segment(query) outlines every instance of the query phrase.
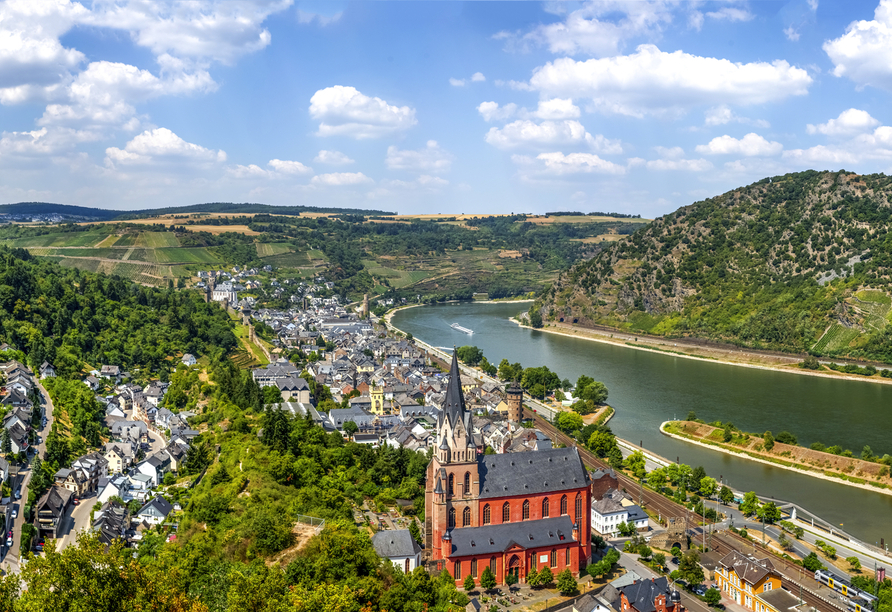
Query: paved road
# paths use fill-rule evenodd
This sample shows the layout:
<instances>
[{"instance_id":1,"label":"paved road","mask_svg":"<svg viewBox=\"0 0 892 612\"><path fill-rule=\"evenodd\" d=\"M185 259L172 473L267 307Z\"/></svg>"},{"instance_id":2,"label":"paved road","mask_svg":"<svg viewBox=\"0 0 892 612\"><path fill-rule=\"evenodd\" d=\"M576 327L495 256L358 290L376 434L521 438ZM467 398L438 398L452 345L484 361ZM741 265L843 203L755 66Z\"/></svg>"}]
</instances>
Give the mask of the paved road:
<instances>
[{"instance_id":1,"label":"paved road","mask_svg":"<svg viewBox=\"0 0 892 612\"><path fill-rule=\"evenodd\" d=\"M69 514L65 517L62 528L60 532L61 536L57 542L57 550L61 550L70 545L76 543L76 536L79 531L89 528L90 515L92 506L96 503L96 499L95 494L81 499L79 505L73 505Z\"/></svg>"}]
</instances>

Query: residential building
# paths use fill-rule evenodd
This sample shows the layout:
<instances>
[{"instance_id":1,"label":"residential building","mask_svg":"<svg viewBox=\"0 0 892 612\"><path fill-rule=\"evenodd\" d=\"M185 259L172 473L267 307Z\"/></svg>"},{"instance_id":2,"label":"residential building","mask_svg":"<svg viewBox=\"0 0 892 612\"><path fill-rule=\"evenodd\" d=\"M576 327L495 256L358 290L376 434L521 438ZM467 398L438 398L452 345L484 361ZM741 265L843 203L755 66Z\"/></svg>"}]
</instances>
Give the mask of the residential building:
<instances>
[{"instance_id":1,"label":"residential building","mask_svg":"<svg viewBox=\"0 0 892 612\"><path fill-rule=\"evenodd\" d=\"M136 514L136 518L143 522L151 524L160 524L164 522L173 509L172 505L164 498L159 495L157 495L146 503Z\"/></svg>"},{"instance_id":2,"label":"residential building","mask_svg":"<svg viewBox=\"0 0 892 612\"><path fill-rule=\"evenodd\" d=\"M181 363L187 366L193 366L197 364L196 358L190 353L185 353L181 359Z\"/></svg>"},{"instance_id":3,"label":"residential building","mask_svg":"<svg viewBox=\"0 0 892 612\"><path fill-rule=\"evenodd\" d=\"M395 567L401 570L407 575L416 568L421 566L421 546L411 535L408 529L402 530L388 530L376 532L372 539L372 543L378 555L391 561Z\"/></svg>"},{"instance_id":4,"label":"residential building","mask_svg":"<svg viewBox=\"0 0 892 612\"><path fill-rule=\"evenodd\" d=\"M761 607L766 604L757 600L755 596L781 588L781 577L767 556L761 558L732 551L721 560L715 572L715 578L720 590L737 603L754 612L764 612Z\"/></svg>"},{"instance_id":5,"label":"residential building","mask_svg":"<svg viewBox=\"0 0 892 612\"><path fill-rule=\"evenodd\" d=\"M69 491L54 484L38 501L34 509L35 520L34 525L38 532L38 538L57 538L65 516L69 508L73 494Z\"/></svg>"},{"instance_id":6,"label":"residential building","mask_svg":"<svg viewBox=\"0 0 892 612\"><path fill-rule=\"evenodd\" d=\"M645 580L638 580L631 584L618 589L620 597L620 612L684 612L684 608L681 604L680 595L676 590L670 590L668 579L664 576L655 579Z\"/></svg>"}]
</instances>

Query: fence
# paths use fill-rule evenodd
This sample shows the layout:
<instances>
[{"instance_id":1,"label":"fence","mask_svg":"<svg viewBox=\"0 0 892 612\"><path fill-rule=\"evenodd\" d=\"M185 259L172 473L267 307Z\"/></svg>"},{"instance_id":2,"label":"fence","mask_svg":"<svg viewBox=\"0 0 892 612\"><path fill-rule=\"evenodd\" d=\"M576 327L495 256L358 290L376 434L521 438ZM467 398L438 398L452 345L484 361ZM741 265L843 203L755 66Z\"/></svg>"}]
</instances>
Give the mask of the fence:
<instances>
[{"instance_id":1,"label":"fence","mask_svg":"<svg viewBox=\"0 0 892 612\"><path fill-rule=\"evenodd\" d=\"M302 523L307 524L313 527L316 535L318 535L324 529L325 523L325 519L310 516L306 515L297 515L296 521Z\"/></svg>"}]
</instances>

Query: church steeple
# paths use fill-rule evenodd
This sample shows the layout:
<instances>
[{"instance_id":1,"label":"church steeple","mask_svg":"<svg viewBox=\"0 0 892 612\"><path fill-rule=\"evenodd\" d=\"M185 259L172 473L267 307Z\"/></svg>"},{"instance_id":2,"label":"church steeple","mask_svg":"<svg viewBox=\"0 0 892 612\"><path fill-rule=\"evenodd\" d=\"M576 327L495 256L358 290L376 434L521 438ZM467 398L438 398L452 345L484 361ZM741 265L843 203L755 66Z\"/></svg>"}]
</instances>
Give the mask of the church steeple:
<instances>
[{"instance_id":1,"label":"church steeple","mask_svg":"<svg viewBox=\"0 0 892 612\"><path fill-rule=\"evenodd\" d=\"M457 422L463 421L466 414L466 410L463 391L462 390L460 370L458 364L457 351L453 350L452 362L449 374L449 380L446 392L444 407L444 412L447 419L449 419L454 427Z\"/></svg>"},{"instance_id":2,"label":"church steeple","mask_svg":"<svg viewBox=\"0 0 892 612\"><path fill-rule=\"evenodd\" d=\"M476 461L476 446L473 439L471 414L466 408L461 382L461 374L458 364L457 353L454 349L451 364L443 409L438 422L438 453L441 463Z\"/></svg>"}]
</instances>

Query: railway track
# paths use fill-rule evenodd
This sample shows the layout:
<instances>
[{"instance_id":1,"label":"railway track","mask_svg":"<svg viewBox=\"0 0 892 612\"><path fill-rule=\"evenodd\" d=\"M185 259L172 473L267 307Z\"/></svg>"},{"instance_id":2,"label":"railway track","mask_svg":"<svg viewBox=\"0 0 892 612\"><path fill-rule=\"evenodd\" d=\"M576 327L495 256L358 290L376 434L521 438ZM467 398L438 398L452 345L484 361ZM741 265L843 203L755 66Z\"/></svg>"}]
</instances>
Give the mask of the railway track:
<instances>
[{"instance_id":1,"label":"railway track","mask_svg":"<svg viewBox=\"0 0 892 612\"><path fill-rule=\"evenodd\" d=\"M847 609L844 603L840 602L835 603L814 591L824 587L812 579L813 585L807 582L808 573L800 566L785 559L771 555L772 563L782 576L782 585L793 594L798 594L801 586L802 598L808 605L823 612L839 612ZM694 527L700 517L685 507L652 490L640 488L639 482L617 471L616 475L620 486L633 496L638 490L642 501L651 512L657 512L662 518L675 517L685 517ZM556 441L578 449L585 467L609 469L609 465L603 461L575 440L529 409L525 409L525 414L534 420L536 426ZM732 532L722 531L721 535L714 533L710 536L711 548L722 555L735 551L748 555L747 549L754 547L753 543ZM803 578L799 582L790 576L799 577L801 570ZM832 591L827 590L829 596Z\"/></svg>"}]
</instances>

